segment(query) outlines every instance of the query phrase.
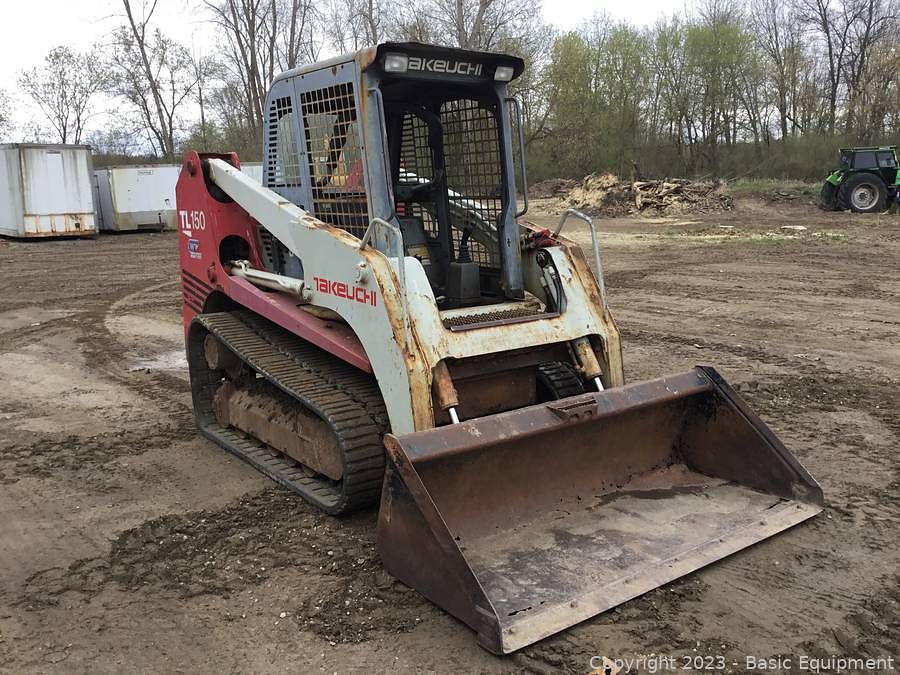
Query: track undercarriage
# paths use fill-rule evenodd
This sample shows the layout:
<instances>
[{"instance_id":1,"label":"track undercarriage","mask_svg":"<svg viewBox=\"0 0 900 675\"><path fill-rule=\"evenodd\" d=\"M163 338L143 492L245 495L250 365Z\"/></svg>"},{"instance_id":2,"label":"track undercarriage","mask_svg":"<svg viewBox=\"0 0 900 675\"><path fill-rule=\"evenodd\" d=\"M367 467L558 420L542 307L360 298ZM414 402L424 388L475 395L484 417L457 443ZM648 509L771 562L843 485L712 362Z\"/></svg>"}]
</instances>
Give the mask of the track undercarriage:
<instances>
[{"instance_id":1,"label":"track undercarriage","mask_svg":"<svg viewBox=\"0 0 900 675\"><path fill-rule=\"evenodd\" d=\"M236 311L201 315L196 318L190 334L188 354L196 419L203 433L273 479L329 513L336 514L363 508L378 503L384 471L383 435L391 430L376 381L332 356L249 311ZM551 401L585 393L581 380L574 368L561 362L549 362L538 365L532 375L535 402Z\"/></svg>"},{"instance_id":2,"label":"track undercarriage","mask_svg":"<svg viewBox=\"0 0 900 675\"><path fill-rule=\"evenodd\" d=\"M383 434L389 429L386 412L375 380L297 337L248 312L225 312L199 316L192 328L188 348L195 413L202 432L273 479L329 513L341 513L378 503L384 472ZM267 416L275 416L280 422L265 429ZM289 434L291 424L300 426L299 434Z\"/></svg>"}]
</instances>

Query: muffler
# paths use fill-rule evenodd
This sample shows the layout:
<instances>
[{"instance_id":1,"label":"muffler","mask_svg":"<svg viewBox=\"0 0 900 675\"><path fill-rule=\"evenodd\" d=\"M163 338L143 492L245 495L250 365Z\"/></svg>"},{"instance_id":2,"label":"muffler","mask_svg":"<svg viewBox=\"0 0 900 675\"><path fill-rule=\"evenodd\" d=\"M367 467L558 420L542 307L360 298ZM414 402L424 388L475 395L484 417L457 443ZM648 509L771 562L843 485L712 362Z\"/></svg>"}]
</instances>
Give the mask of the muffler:
<instances>
[{"instance_id":1,"label":"muffler","mask_svg":"<svg viewBox=\"0 0 900 675\"><path fill-rule=\"evenodd\" d=\"M378 546L386 570L474 629L482 646L497 654L515 651L799 523L821 511L824 499L819 485L714 369L700 366L688 372L395 437L385 437L389 460L378 526Z\"/></svg>"}]
</instances>

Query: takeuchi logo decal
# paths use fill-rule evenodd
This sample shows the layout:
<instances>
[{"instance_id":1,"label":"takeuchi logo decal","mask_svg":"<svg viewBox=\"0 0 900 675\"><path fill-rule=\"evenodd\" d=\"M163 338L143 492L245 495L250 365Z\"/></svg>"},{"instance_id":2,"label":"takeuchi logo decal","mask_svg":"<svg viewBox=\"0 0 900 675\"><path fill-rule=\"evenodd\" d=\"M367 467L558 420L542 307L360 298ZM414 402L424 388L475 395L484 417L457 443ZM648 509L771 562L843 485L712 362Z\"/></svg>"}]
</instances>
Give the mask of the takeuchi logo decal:
<instances>
[{"instance_id":1,"label":"takeuchi logo decal","mask_svg":"<svg viewBox=\"0 0 900 675\"><path fill-rule=\"evenodd\" d=\"M446 59L417 57L411 55L408 60L408 70L448 74L453 74L471 76L481 76L483 67L482 64L462 61L454 61Z\"/></svg>"},{"instance_id":2,"label":"takeuchi logo decal","mask_svg":"<svg viewBox=\"0 0 900 675\"><path fill-rule=\"evenodd\" d=\"M377 296L375 290L368 290L359 286L351 285L344 282L331 280L321 277L313 277L317 292L319 292L354 301L364 305L376 306L377 302Z\"/></svg>"}]
</instances>

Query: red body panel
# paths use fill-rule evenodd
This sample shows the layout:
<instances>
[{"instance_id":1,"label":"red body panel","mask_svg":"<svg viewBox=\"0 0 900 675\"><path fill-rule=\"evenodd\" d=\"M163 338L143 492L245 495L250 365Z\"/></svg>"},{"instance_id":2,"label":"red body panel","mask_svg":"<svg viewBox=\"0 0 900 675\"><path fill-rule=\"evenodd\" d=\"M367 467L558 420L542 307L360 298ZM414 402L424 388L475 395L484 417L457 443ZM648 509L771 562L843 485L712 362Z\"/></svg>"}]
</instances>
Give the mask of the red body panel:
<instances>
[{"instance_id":1,"label":"red body panel","mask_svg":"<svg viewBox=\"0 0 900 675\"><path fill-rule=\"evenodd\" d=\"M223 294L238 304L264 317L362 370L372 372L371 365L358 338L346 324L318 318L302 310L295 299L284 293L262 290L242 278L230 276L220 260L220 244L228 236L238 236L248 244L250 264L256 269L265 269L259 250L256 221L237 203L217 201L209 192L201 168L203 158L223 159L236 167L240 166L236 153L201 156L190 150L185 156L176 189L182 290L182 308L185 333L196 315L208 310L209 298L217 293Z\"/></svg>"}]
</instances>

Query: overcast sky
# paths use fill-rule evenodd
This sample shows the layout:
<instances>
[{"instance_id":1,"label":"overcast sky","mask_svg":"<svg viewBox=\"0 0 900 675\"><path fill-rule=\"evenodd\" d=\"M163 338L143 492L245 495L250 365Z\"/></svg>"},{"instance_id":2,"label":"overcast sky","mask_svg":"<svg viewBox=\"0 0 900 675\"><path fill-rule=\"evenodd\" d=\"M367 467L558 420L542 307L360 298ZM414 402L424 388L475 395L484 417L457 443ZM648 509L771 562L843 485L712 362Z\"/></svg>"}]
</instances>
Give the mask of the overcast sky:
<instances>
[{"instance_id":1,"label":"overcast sky","mask_svg":"<svg viewBox=\"0 0 900 675\"><path fill-rule=\"evenodd\" d=\"M17 95L16 77L19 72L40 63L46 53L54 46L67 45L77 49L86 49L97 42L102 43L121 21L122 7L120 0L0 0L0 88ZM663 13L680 4L677 0L645 0L626 2L619 0L544 0L544 18L562 29L572 29L596 12L606 12L615 18L623 19L640 26L651 24ZM160 0L154 18L154 25L189 46L196 45L199 51L206 53L216 48L211 28L205 21L208 16L201 0ZM20 108L18 118L24 112Z\"/></svg>"}]
</instances>

